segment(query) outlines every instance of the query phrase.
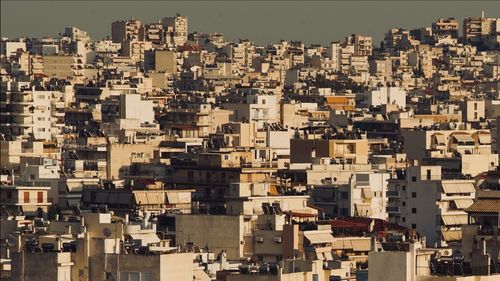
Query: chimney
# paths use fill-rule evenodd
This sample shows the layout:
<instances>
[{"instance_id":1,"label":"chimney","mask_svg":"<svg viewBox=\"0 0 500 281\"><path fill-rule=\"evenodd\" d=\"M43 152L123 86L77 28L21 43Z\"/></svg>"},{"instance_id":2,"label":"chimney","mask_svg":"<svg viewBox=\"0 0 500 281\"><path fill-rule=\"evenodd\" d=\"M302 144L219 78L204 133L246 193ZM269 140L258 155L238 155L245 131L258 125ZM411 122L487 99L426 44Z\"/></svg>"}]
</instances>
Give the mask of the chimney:
<instances>
[{"instance_id":1,"label":"chimney","mask_svg":"<svg viewBox=\"0 0 500 281\"><path fill-rule=\"evenodd\" d=\"M481 18L485 18L485 13L483 9L481 12Z\"/></svg>"}]
</instances>

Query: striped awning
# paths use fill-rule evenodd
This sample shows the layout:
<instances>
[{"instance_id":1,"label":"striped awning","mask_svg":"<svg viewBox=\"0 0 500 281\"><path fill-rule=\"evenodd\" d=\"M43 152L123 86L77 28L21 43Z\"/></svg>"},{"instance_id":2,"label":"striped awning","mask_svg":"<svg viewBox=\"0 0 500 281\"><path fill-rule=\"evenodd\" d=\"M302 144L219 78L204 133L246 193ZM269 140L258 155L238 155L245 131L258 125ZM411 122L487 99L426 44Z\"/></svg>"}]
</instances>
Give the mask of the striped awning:
<instances>
[{"instance_id":1,"label":"striped awning","mask_svg":"<svg viewBox=\"0 0 500 281\"><path fill-rule=\"evenodd\" d=\"M442 181L442 187L443 193L450 194L460 194L473 193L476 191L474 185L474 183L470 181Z\"/></svg>"},{"instance_id":2,"label":"striped awning","mask_svg":"<svg viewBox=\"0 0 500 281\"><path fill-rule=\"evenodd\" d=\"M446 231L442 231L442 237L444 241L460 241L462 238L462 231L460 230L450 230Z\"/></svg>"},{"instance_id":3,"label":"striped awning","mask_svg":"<svg viewBox=\"0 0 500 281\"><path fill-rule=\"evenodd\" d=\"M465 209L469 207L474 203L473 199L455 199L454 202L457 208L460 209Z\"/></svg>"},{"instance_id":4,"label":"striped awning","mask_svg":"<svg viewBox=\"0 0 500 281\"><path fill-rule=\"evenodd\" d=\"M468 223L468 218L467 214L459 214L455 215L443 215L442 218L444 225L448 226L452 226L463 225Z\"/></svg>"},{"instance_id":5,"label":"striped awning","mask_svg":"<svg viewBox=\"0 0 500 281\"><path fill-rule=\"evenodd\" d=\"M165 196L163 191L134 191L134 195L135 203L139 205L161 205L165 204Z\"/></svg>"},{"instance_id":6,"label":"striped awning","mask_svg":"<svg viewBox=\"0 0 500 281\"><path fill-rule=\"evenodd\" d=\"M319 244L332 243L334 239L332 235L329 231L320 231L314 230L316 231L304 231L304 237L312 244Z\"/></svg>"}]
</instances>

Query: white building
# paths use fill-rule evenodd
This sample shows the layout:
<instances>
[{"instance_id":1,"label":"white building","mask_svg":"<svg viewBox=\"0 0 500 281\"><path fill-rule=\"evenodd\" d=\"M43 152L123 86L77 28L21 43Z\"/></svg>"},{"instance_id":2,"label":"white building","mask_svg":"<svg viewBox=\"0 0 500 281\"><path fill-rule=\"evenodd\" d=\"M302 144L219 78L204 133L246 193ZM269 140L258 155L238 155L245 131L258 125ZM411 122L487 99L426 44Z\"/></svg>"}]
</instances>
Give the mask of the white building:
<instances>
[{"instance_id":1,"label":"white building","mask_svg":"<svg viewBox=\"0 0 500 281\"><path fill-rule=\"evenodd\" d=\"M406 108L406 91L398 87L379 87L381 88L364 93L360 94L363 99L363 103L367 106L378 106L390 104L396 105L401 108Z\"/></svg>"}]
</instances>

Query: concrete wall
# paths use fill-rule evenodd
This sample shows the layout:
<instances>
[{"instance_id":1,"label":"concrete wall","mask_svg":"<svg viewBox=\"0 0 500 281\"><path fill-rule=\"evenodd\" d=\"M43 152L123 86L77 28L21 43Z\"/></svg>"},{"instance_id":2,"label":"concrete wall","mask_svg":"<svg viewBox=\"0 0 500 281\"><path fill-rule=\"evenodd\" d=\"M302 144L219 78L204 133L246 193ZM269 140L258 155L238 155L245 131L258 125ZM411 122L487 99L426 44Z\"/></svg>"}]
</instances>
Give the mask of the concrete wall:
<instances>
[{"instance_id":1,"label":"concrete wall","mask_svg":"<svg viewBox=\"0 0 500 281\"><path fill-rule=\"evenodd\" d=\"M184 245L189 242L194 242L198 247L203 248L208 245L210 251L217 253L226 249L228 259L238 259L243 256L243 235L244 229L243 216L208 215L175 215L176 233L175 239L177 245Z\"/></svg>"},{"instance_id":2,"label":"concrete wall","mask_svg":"<svg viewBox=\"0 0 500 281\"><path fill-rule=\"evenodd\" d=\"M370 252L368 256L369 269L368 278L369 281L407 281L416 280L410 274L407 270L411 267L410 262L410 254L407 252Z\"/></svg>"},{"instance_id":3,"label":"concrete wall","mask_svg":"<svg viewBox=\"0 0 500 281\"><path fill-rule=\"evenodd\" d=\"M39 252L30 253L32 252L17 252L12 254L12 281L28 281L32 280L43 281L71 281L71 253L67 252L63 253L53 252L37 253ZM62 263L68 265L59 265Z\"/></svg>"}]
</instances>

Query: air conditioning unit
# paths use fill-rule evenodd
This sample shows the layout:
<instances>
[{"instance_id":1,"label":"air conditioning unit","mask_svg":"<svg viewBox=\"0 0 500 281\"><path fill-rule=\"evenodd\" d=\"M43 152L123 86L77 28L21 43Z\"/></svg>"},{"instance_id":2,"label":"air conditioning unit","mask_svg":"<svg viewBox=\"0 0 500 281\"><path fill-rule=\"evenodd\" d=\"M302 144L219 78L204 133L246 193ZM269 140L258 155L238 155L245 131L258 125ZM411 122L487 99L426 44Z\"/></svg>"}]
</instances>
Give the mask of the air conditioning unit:
<instances>
[{"instance_id":1,"label":"air conditioning unit","mask_svg":"<svg viewBox=\"0 0 500 281\"><path fill-rule=\"evenodd\" d=\"M255 240L257 243L263 243L264 239L263 237L257 236L256 235Z\"/></svg>"},{"instance_id":2,"label":"air conditioning unit","mask_svg":"<svg viewBox=\"0 0 500 281\"><path fill-rule=\"evenodd\" d=\"M282 243L282 237L281 236L277 236L273 238L274 242L277 243Z\"/></svg>"}]
</instances>

